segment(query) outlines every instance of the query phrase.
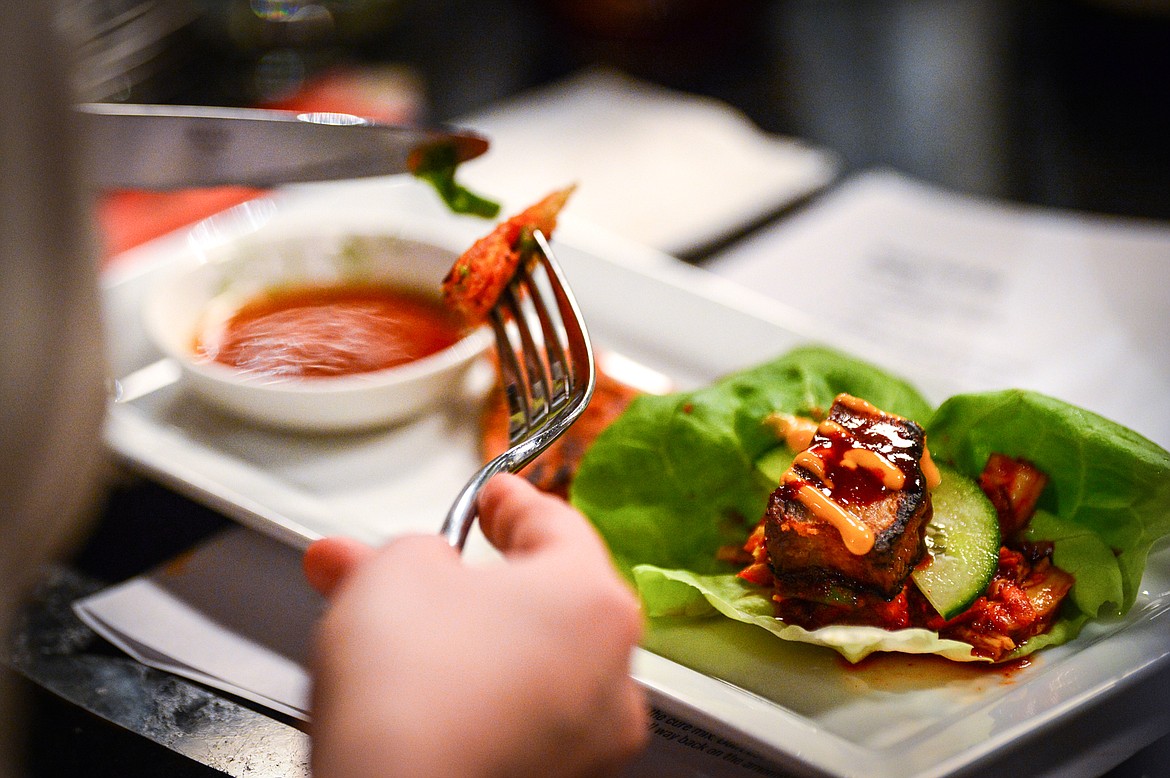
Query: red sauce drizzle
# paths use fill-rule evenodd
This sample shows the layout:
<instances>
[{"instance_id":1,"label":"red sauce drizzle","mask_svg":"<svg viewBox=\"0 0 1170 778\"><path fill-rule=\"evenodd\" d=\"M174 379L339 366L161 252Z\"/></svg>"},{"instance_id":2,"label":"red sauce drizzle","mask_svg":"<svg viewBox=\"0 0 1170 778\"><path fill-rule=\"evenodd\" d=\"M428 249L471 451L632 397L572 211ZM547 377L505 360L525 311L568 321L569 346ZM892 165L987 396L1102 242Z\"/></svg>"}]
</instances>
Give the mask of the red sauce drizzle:
<instances>
[{"instance_id":1,"label":"red sauce drizzle","mask_svg":"<svg viewBox=\"0 0 1170 778\"><path fill-rule=\"evenodd\" d=\"M462 335L452 315L436 301L386 286L343 285L307 287L272 292L247 303L229 319L218 342L196 342L196 354L248 373L278 378L310 378L343 376L381 370L424 358L454 344Z\"/></svg>"},{"instance_id":2,"label":"red sauce drizzle","mask_svg":"<svg viewBox=\"0 0 1170 778\"><path fill-rule=\"evenodd\" d=\"M846 434L834 431L819 430L807 450L822 460L826 476L832 487L829 492L833 500L843 506L863 506L882 500L889 491L883 484L879 476L867 467L847 467L843 461L846 453L853 448L865 448L876 451L900 469L906 477L906 487L910 486L919 475L909 450L912 442L904 439L896 425L881 421L868 421L860 424L850 424L845 429ZM815 482L804 479L780 485L786 499L795 499L795 492L803 482L819 488Z\"/></svg>"}]
</instances>

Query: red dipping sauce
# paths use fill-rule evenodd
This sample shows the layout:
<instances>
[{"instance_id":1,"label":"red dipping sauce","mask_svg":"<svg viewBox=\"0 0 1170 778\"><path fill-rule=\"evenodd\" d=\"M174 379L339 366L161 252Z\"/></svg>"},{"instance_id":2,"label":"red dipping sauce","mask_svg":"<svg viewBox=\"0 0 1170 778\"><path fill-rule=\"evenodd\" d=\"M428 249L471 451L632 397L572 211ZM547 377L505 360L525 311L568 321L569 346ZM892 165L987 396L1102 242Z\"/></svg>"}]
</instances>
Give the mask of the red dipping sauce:
<instances>
[{"instance_id":1,"label":"red dipping sauce","mask_svg":"<svg viewBox=\"0 0 1170 778\"><path fill-rule=\"evenodd\" d=\"M246 304L226 322L215 342L196 341L195 352L202 357L248 373L279 379L335 377L366 373L394 367L427 357L456 343L463 334L453 315L437 301L392 287L368 285L310 286L270 292Z\"/></svg>"}]
</instances>

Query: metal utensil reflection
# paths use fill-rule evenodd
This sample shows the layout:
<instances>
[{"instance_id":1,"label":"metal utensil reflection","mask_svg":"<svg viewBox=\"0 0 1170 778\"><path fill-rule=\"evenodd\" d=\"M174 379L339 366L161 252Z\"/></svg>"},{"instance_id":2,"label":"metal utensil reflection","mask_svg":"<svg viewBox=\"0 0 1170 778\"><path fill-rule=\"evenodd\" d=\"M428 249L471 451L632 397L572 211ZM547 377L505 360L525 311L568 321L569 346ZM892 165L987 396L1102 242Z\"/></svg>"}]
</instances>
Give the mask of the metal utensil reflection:
<instances>
[{"instance_id":1,"label":"metal utensil reflection","mask_svg":"<svg viewBox=\"0 0 1170 778\"><path fill-rule=\"evenodd\" d=\"M285 183L335 180L412 172L412 167L429 149L442 148L458 164L479 156L488 149L488 140L474 133L446 128L373 123L356 115L333 113L300 113L259 109L91 103L78 106L91 184L104 188L172 189L228 185L267 187Z\"/></svg>"}]
</instances>

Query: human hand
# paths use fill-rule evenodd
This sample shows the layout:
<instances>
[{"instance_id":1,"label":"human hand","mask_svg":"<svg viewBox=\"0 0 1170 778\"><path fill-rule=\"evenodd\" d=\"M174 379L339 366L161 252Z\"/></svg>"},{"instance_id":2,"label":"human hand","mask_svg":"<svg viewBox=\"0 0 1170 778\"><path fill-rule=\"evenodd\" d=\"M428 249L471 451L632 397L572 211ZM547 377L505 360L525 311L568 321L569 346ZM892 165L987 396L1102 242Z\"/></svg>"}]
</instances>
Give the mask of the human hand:
<instances>
[{"instance_id":1,"label":"human hand","mask_svg":"<svg viewBox=\"0 0 1170 778\"><path fill-rule=\"evenodd\" d=\"M597 775L615 771L642 748L647 733L645 696L629 676L630 653L642 634L641 617L635 597L616 572L599 537L580 514L558 498L542 494L521 478L497 475L479 495L481 530L506 557L506 564L470 567L438 535L400 538L377 550L340 537L316 542L305 554L306 577L332 601L316 633L313 708L313 768L318 778L400 775L520 776Z\"/></svg>"}]
</instances>

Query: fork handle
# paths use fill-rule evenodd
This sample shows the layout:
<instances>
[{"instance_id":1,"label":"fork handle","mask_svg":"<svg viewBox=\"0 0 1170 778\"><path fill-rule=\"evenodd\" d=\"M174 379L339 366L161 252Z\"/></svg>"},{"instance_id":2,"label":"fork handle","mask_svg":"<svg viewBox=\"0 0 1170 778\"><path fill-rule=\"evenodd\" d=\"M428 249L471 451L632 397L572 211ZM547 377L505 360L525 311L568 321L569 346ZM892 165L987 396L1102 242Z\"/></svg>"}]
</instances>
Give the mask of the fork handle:
<instances>
[{"instance_id":1,"label":"fork handle","mask_svg":"<svg viewBox=\"0 0 1170 778\"><path fill-rule=\"evenodd\" d=\"M441 534L453 548L462 551L471 528L478 514L478 494L487 481L496 474L510 470L513 464L510 457L500 456L489 462L474 474L455 499L440 530Z\"/></svg>"}]
</instances>

